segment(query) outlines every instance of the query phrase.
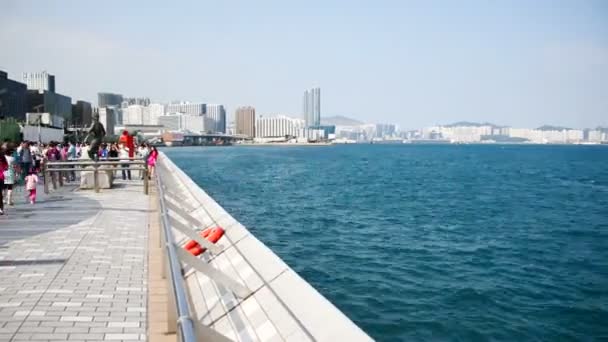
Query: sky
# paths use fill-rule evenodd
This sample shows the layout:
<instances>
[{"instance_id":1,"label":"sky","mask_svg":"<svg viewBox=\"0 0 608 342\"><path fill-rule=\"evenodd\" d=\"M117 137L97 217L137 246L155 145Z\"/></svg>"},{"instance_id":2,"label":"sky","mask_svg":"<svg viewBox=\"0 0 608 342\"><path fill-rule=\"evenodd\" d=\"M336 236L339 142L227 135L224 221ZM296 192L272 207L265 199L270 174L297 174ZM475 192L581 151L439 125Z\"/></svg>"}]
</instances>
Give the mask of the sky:
<instances>
[{"instance_id":1,"label":"sky","mask_svg":"<svg viewBox=\"0 0 608 342\"><path fill-rule=\"evenodd\" d=\"M46 70L56 76L57 91L78 100L86 100L96 104L98 92L114 92L129 96L146 96L157 102L180 100L225 104L230 117L238 105L253 105L258 114L302 115L303 90L316 86L321 87L321 116L342 115L370 123L387 122L409 129L466 120L522 127L535 127L546 124L580 128L608 125L608 1L571 0L449 1L316 1L66 1L0 0L0 69L9 72L9 78L20 80L21 73Z\"/></svg>"}]
</instances>

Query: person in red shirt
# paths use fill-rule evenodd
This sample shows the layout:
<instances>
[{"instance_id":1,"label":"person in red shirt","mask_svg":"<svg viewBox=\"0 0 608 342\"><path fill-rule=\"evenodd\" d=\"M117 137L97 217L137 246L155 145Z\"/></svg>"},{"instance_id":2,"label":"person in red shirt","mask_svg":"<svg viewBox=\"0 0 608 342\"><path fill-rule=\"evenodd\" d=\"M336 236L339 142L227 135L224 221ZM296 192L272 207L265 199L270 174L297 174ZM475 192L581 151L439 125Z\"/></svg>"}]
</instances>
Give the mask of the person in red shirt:
<instances>
[{"instance_id":1,"label":"person in red shirt","mask_svg":"<svg viewBox=\"0 0 608 342\"><path fill-rule=\"evenodd\" d=\"M133 158L135 154L134 140L133 136L129 135L128 131L126 130L125 129L119 139L119 142L122 143L128 148L129 152L129 158Z\"/></svg>"}]
</instances>

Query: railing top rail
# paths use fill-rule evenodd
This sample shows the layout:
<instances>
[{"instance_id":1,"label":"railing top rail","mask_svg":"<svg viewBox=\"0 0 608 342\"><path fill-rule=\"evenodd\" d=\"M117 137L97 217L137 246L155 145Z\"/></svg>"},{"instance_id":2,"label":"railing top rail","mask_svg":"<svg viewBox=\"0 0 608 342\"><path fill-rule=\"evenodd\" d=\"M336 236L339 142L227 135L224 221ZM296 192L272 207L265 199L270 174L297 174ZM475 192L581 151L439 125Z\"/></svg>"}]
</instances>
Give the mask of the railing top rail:
<instances>
[{"instance_id":1,"label":"railing top rail","mask_svg":"<svg viewBox=\"0 0 608 342\"><path fill-rule=\"evenodd\" d=\"M192 312L190 308L186 287L182 274L181 264L179 260L169 219L167 208L165 201L161 178L158 173L156 176L156 182L159 200L161 217L161 224L164 236L165 245L168 261L168 269L170 274L170 278L172 286L172 295L174 296L177 315L177 324L180 331L181 342L197 342L195 325L190 313Z\"/></svg>"},{"instance_id":2,"label":"railing top rail","mask_svg":"<svg viewBox=\"0 0 608 342\"><path fill-rule=\"evenodd\" d=\"M80 166L103 165L139 165L147 163L141 159L137 160L135 159L129 160L123 159L125 160L110 160L112 161L105 160L95 161L91 160L73 161L47 161L44 165L51 166Z\"/></svg>"}]
</instances>

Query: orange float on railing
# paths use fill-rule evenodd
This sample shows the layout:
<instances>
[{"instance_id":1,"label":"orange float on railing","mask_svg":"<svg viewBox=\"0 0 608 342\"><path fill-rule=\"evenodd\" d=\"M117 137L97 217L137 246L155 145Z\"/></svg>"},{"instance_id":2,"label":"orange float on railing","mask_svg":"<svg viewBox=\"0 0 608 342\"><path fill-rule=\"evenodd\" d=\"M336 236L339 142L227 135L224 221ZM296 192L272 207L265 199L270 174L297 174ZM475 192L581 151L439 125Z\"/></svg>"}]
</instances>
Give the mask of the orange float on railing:
<instances>
[{"instance_id":1,"label":"orange float on railing","mask_svg":"<svg viewBox=\"0 0 608 342\"><path fill-rule=\"evenodd\" d=\"M219 227L208 228L200 232L200 236L204 238L210 242L215 244L224 234L224 229L218 226ZM190 240L183 248L191 253L192 255L197 256L203 253L207 249L199 245L195 240Z\"/></svg>"}]
</instances>

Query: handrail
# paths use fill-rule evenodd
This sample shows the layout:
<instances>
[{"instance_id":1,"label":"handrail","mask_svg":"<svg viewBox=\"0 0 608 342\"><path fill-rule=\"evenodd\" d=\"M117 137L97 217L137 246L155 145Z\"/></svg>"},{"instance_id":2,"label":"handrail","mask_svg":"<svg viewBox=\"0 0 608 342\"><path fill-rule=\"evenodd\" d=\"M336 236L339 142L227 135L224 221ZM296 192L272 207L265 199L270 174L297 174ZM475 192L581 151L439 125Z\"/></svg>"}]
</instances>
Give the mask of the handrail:
<instances>
[{"instance_id":1,"label":"handrail","mask_svg":"<svg viewBox=\"0 0 608 342\"><path fill-rule=\"evenodd\" d=\"M181 266L177 253L173 235L169 221L169 217L164 192L159 174L156 174L156 184L159 200L161 220L161 224L164 235L166 257L168 262L168 268L164 268L170 275L170 282L173 298L172 304L174 303L177 316L176 322L181 342L197 342L195 324L190 314L191 311Z\"/></svg>"},{"instance_id":2,"label":"handrail","mask_svg":"<svg viewBox=\"0 0 608 342\"><path fill-rule=\"evenodd\" d=\"M47 161L42 164L42 171L44 175L44 192L49 194L49 179L53 177L52 184L54 190L56 186L53 174L67 172L75 173L76 172L90 172L92 167L94 178L94 191L99 193L98 175L100 171L114 171L118 170L110 166L126 168L132 171L142 171L144 183L144 194L148 195L149 181L147 163L143 158L125 158L114 160L115 159L97 161L88 159L65 161ZM61 175L58 177L60 186L64 185Z\"/></svg>"}]
</instances>

